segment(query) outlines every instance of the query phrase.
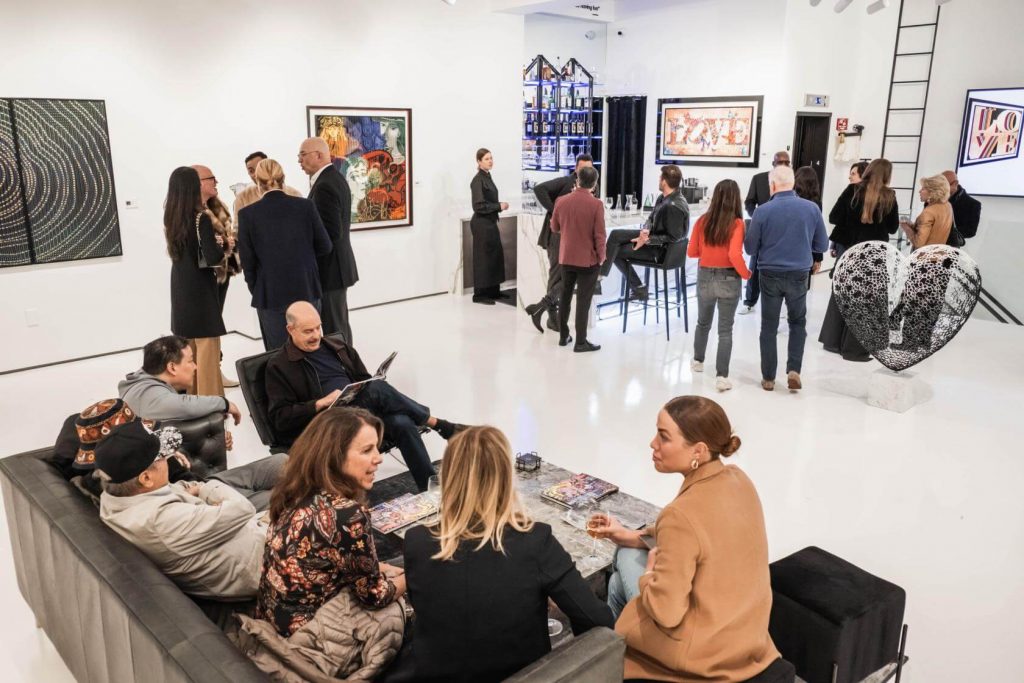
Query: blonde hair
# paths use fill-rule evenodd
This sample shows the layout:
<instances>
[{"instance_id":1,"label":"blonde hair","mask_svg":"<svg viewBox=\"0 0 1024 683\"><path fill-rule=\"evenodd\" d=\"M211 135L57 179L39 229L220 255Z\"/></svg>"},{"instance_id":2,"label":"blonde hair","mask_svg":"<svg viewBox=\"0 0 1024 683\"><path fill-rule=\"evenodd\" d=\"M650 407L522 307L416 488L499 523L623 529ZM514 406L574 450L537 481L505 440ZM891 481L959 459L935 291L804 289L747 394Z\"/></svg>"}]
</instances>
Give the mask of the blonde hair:
<instances>
[{"instance_id":1,"label":"blonde hair","mask_svg":"<svg viewBox=\"0 0 1024 683\"><path fill-rule=\"evenodd\" d=\"M929 204L936 204L946 202L950 194L950 188L948 180L941 174L933 176L925 177L920 180L921 185L926 193L926 202Z\"/></svg>"},{"instance_id":2,"label":"blonde hair","mask_svg":"<svg viewBox=\"0 0 1024 683\"><path fill-rule=\"evenodd\" d=\"M283 188L285 176L281 165L274 159L267 158L260 161L257 166L255 172L255 178L257 186L261 192L266 192L271 190Z\"/></svg>"},{"instance_id":3,"label":"blonde hair","mask_svg":"<svg viewBox=\"0 0 1024 683\"><path fill-rule=\"evenodd\" d=\"M439 539L440 549L432 559L449 560L453 558L462 541L478 540L475 550L482 549L488 542L497 551L504 552L503 535L507 526L518 532L529 532L534 524L522 507L515 489L511 448L506 436L496 428L488 426L469 427L451 439L445 451L441 475L442 489L440 517L433 534Z\"/></svg>"}]
</instances>

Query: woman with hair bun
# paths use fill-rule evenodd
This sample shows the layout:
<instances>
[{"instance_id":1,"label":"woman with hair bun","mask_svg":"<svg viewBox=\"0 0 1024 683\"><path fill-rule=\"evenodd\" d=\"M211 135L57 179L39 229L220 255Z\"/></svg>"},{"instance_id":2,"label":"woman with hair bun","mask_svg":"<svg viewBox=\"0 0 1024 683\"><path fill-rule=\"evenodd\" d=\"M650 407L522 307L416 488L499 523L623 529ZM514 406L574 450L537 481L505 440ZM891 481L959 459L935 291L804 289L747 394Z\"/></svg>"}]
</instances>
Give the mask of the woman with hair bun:
<instances>
[{"instance_id":1,"label":"woman with hair bun","mask_svg":"<svg viewBox=\"0 0 1024 683\"><path fill-rule=\"evenodd\" d=\"M262 199L239 210L239 248L245 280L252 296L251 305L257 312L265 348L269 351L281 347L287 339L285 311L293 303L305 300L320 310L323 297L317 259L331 252L333 245L314 204L308 199L291 196L285 192L283 169L275 159L264 158L256 166L254 178Z\"/></svg>"},{"instance_id":2,"label":"woman with hair bun","mask_svg":"<svg viewBox=\"0 0 1024 683\"><path fill-rule=\"evenodd\" d=\"M741 446L721 405L702 396L682 396L670 400L657 415L657 433L651 443L654 467L660 473L684 475L679 495L662 510L654 526L637 532L606 516L597 534L618 544L614 572L608 584L608 603L617 616L616 631L626 639L625 679L744 681L762 673L781 658L768 632L772 595L769 576L767 539L761 505L752 481L738 467L721 462Z\"/></svg>"}]
</instances>

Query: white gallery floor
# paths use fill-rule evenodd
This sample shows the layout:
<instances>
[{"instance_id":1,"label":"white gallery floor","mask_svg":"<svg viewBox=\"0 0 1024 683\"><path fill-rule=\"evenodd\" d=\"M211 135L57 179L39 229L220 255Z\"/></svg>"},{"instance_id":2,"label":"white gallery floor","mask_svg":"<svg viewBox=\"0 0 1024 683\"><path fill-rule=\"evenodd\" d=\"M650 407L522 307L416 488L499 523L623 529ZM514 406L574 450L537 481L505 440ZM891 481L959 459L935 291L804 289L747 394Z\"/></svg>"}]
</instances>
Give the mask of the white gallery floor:
<instances>
[{"instance_id":1,"label":"white gallery floor","mask_svg":"<svg viewBox=\"0 0 1024 683\"><path fill-rule=\"evenodd\" d=\"M759 388L758 314L737 318L732 369L733 390L721 395L714 391L714 327L706 374L691 373L693 308L690 335L683 334L682 321L673 321L673 340L666 343L663 326L633 318L625 336L618 320L602 321L590 336L604 350L582 355L557 346L555 333L538 334L521 311L502 305L487 307L472 304L468 297L441 296L355 311L352 320L357 348L369 367L398 350L389 378L398 388L431 407L435 415L466 423L490 423L506 430L516 451L537 450L543 459L614 481L628 492L662 505L672 498L681 480L654 472L648 447L659 407L672 396L694 393L716 397L724 406L744 444L732 461L747 471L757 486L764 506L772 561L811 544L819 546L907 589L908 663L903 680L917 682L1021 681L1024 542L1024 459L1019 454L1024 396L1024 328L972 319L948 347L912 370L932 391L930 400L901 415L866 405L866 380L880 365L846 363L815 342L829 292L827 277L818 276L811 293L803 391L793 396L781 388L770 394ZM116 380L141 364L141 351L25 372L0 376L0 457L52 444L63 418L96 400L116 395ZM5 681L71 681L71 676L18 593L5 520L0 540L0 646ZM236 445L228 463L240 464L265 455L250 421L233 428ZM263 350L261 343L232 334L224 339L225 365L232 376L235 359ZM426 437L432 456L440 457L444 441L434 434ZM228 394L247 413L239 389ZM381 477L402 467L389 460ZM778 337L784 360L786 336Z\"/></svg>"}]
</instances>

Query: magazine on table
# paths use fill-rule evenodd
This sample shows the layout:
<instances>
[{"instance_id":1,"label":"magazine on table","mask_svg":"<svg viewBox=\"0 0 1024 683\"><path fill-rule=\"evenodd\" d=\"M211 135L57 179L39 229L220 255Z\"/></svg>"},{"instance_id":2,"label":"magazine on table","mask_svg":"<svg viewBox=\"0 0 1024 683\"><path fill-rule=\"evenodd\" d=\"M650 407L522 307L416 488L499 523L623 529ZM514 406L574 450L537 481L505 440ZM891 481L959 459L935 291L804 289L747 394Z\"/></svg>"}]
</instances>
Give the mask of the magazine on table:
<instances>
[{"instance_id":1,"label":"magazine on table","mask_svg":"<svg viewBox=\"0 0 1024 683\"><path fill-rule=\"evenodd\" d=\"M365 385L373 381L386 380L387 373L392 363L397 355L397 351L391 353L381 364L373 375L368 379L348 384L343 388L338 396L328 408L332 408L338 406L348 405Z\"/></svg>"},{"instance_id":2,"label":"magazine on table","mask_svg":"<svg viewBox=\"0 0 1024 683\"><path fill-rule=\"evenodd\" d=\"M573 476L550 487L541 492L541 496L545 499L567 508L575 507L582 500L588 498L600 500L619 491L617 486L608 482L584 473Z\"/></svg>"},{"instance_id":3,"label":"magazine on table","mask_svg":"<svg viewBox=\"0 0 1024 683\"><path fill-rule=\"evenodd\" d=\"M433 496L423 493L414 495L407 493L399 497L379 504L370 509L371 518L373 527L383 534L388 534L437 513L438 507Z\"/></svg>"}]
</instances>

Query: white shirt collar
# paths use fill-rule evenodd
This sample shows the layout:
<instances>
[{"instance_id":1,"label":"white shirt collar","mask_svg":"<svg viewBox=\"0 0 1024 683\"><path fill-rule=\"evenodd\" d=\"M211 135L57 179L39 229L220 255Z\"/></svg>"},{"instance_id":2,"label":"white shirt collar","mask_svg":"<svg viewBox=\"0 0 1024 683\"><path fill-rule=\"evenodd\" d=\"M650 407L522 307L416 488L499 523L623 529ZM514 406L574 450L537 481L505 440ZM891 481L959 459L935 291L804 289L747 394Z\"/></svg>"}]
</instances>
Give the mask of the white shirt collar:
<instances>
[{"instance_id":1,"label":"white shirt collar","mask_svg":"<svg viewBox=\"0 0 1024 683\"><path fill-rule=\"evenodd\" d=\"M315 183L319 177L327 167L332 165L329 163L322 167L315 173L310 177L310 187L312 187Z\"/></svg>"}]
</instances>

